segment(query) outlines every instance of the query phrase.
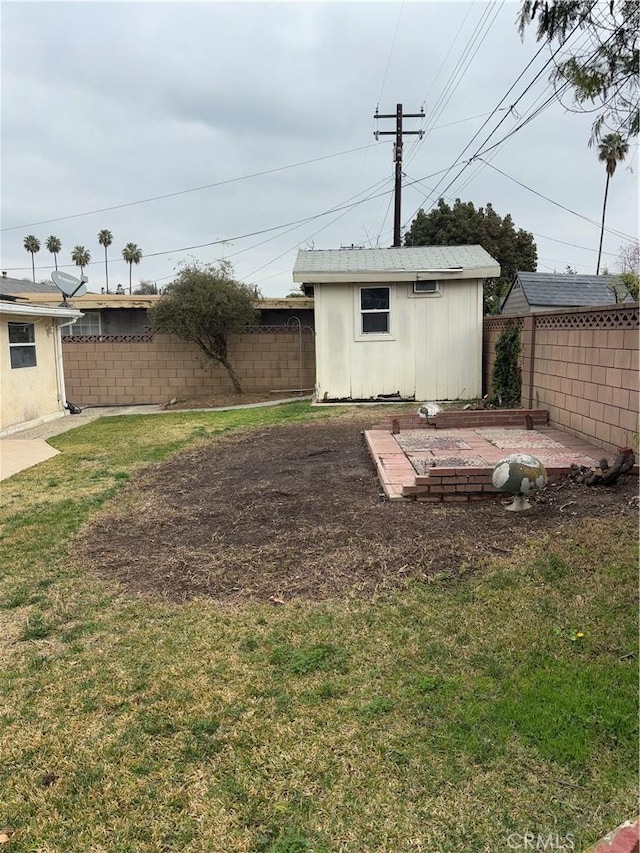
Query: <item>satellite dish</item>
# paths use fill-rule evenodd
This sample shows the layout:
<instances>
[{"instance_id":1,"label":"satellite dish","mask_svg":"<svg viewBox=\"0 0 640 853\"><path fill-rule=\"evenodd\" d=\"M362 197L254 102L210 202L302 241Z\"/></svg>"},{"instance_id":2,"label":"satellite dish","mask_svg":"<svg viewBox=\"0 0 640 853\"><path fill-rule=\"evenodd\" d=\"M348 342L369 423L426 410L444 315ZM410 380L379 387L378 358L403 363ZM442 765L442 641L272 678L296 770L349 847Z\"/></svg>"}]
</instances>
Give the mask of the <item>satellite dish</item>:
<instances>
[{"instance_id":1,"label":"satellite dish","mask_svg":"<svg viewBox=\"0 0 640 853\"><path fill-rule=\"evenodd\" d=\"M66 301L66 297L81 296L88 292L85 283L86 279L85 275L80 279L68 274L57 270L51 273L51 277L55 285L62 293Z\"/></svg>"}]
</instances>

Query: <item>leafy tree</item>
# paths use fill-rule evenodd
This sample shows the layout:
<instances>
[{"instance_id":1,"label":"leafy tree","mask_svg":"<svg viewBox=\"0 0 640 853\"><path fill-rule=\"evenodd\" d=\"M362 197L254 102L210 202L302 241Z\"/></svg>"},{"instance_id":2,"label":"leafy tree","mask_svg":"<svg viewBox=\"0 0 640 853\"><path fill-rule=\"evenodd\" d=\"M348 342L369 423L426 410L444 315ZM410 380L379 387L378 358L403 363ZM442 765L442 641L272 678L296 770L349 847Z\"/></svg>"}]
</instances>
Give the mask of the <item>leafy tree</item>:
<instances>
[{"instance_id":1,"label":"leafy tree","mask_svg":"<svg viewBox=\"0 0 640 853\"><path fill-rule=\"evenodd\" d=\"M32 257L32 274L33 282L35 282L35 255L40 249L41 244L39 239L33 235L29 235L24 238L24 242L23 244L26 251L30 253Z\"/></svg>"},{"instance_id":2,"label":"leafy tree","mask_svg":"<svg viewBox=\"0 0 640 853\"><path fill-rule=\"evenodd\" d=\"M98 234L98 241L100 245L104 247L105 259L105 269L106 289L106 293L109 294L108 269L107 249L113 243L113 234L107 229L103 229Z\"/></svg>"},{"instance_id":3,"label":"leafy tree","mask_svg":"<svg viewBox=\"0 0 640 853\"><path fill-rule=\"evenodd\" d=\"M629 294L634 301L639 301L640 291L640 243L631 243L622 245L618 257L619 270L616 279L610 288L614 295L616 302L622 302Z\"/></svg>"},{"instance_id":4,"label":"leafy tree","mask_svg":"<svg viewBox=\"0 0 640 853\"><path fill-rule=\"evenodd\" d=\"M62 245L60 239L57 237L52 235L47 239L45 244L47 249L54 257L55 269L58 270L57 263L57 254L61 251Z\"/></svg>"},{"instance_id":5,"label":"leafy tree","mask_svg":"<svg viewBox=\"0 0 640 853\"><path fill-rule=\"evenodd\" d=\"M254 289L233 279L231 264L221 260L218 265L204 264L195 261L183 265L175 280L166 287L161 298L149 311L152 330L162 333L171 334L197 344L207 357L220 364L226 369L236 391L239 393L243 390L228 358L228 340L230 335L241 332L246 326L255 323L259 315L256 306L256 295Z\"/></svg>"},{"instance_id":6,"label":"leafy tree","mask_svg":"<svg viewBox=\"0 0 640 853\"><path fill-rule=\"evenodd\" d=\"M71 252L71 259L76 265L80 267L81 276L83 275L85 266L90 263L91 257L90 251L83 246L77 244Z\"/></svg>"},{"instance_id":7,"label":"leafy tree","mask_svg":"<svg viewBox=\"0 0 640 853\"><path fill-rule=\"evenodd\" d=\"M501 276L497 279L486 280L484 284L484 300L486 313L498 313L501 300L518 270L535 272L537 264L537 250L532 234L521 229L516 230L509 213L503 218L496 213L491 204L476 209L472 202L464 203L457 198L452 208L441 197L436 207L427 214L421 209L412 223L404 241L407 246L440 245L458 245L479 244L501 265Z\"/></svg>"},{"instance_id":8,"label":"leafy tree","mask_svg":"<svg viewBox=\"0 0 640 853\"><path fill-rule=\"evenodd\" d=\"M128 242L122 251L122 257L130 265L129 278L129 294L132 294L132 283L131 279L132 275L132 268L133 264L139 264L143 256L142 251L135 243Z\"/></svg>"},{"instance_id":9,"label":"leafy tree","mask_svg":"<svg viewBox=\"0 0 640 853\"><path fill-rule=\"evenodd\" d=\"M141 280L138 285L133 294L140 295L158 295L158 288L155 282L145 280Z\"/></svg>"},{"instance_id":10,"label":"leafy tree","mask_svg":"<svg viewBox=\"0 0 640 853\"><path fill-rule=\"evenodd\" d=\"M598 147L598 159L606 164L606 172L607 174L603 206L602 221L596 275L599 274L605 223L606 210L609 181L615 172L618 162L624 160L628 151L628 143L622 139L618 133L612 133L603 138Z\"/></svg>"},{"instance_id":11,"label":"leafy tree","mask_svg":"<svg viewBox=\"0 0 640 853\"><path fill-rule=\"evenodd\" d=\"M518 18L519 30L522 37L527 26L537 18L537 40L562 45L567 44L569 56L560 54L550 77L559 98L566 87L572 88L576 111L591 112L598 110L592 129L590 144L600 139L606 128L626 138L638 135L639 127L638 95L639 81L639 56L637 40L640 23L640 5L637 0L610 0L606 4L589 0L523 0ZM577 37L573 43L568 41L576 29L587 34L587 39Z\"/></svg>"}]
</instances>

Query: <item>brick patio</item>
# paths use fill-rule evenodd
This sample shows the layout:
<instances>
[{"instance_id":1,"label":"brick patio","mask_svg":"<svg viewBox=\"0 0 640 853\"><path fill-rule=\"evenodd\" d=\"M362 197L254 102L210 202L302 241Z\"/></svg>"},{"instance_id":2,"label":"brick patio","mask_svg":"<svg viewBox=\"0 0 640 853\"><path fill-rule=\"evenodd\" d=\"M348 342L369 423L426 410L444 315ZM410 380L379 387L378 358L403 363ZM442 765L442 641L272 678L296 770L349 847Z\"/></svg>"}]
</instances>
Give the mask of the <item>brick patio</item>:
<instances>
[{"instance_id":1,"label":"brick patio","mask_svg":"<svg viewBox=\"0 0 640 853\"><path fill-rule=\"evenodd\" d=\"M543 410L483 410L464 412L441 412L433 418L420 418L416 415L406 415L391 419L364 433L382 488L388 500L414 500L433 503L470 501L491 498L501 493L492 485L492 471L497 462L512 453L529 453L539 459L546 468L550 483L568 476L572 465L595 467L606 454L603 450L547 425L547 413Z\"/></svg>"}]
</instances>

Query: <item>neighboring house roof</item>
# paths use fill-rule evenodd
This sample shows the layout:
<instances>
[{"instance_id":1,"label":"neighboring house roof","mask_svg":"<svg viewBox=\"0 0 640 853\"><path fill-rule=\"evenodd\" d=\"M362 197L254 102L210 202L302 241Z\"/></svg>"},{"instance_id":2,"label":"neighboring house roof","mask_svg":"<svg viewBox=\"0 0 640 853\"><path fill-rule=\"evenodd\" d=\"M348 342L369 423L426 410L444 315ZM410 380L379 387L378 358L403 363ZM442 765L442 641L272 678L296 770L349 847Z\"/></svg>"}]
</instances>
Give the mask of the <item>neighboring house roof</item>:
<instances>
[{"instance_id":1,"label":"neighboring house roof","mask_svg":"<svg viewBox=\"0 0 640 853\"><path fill-rule=\"evenodd\" d=\"M502 303L504 305L515 284L519 283L530 306L568 307L585 307L611 304L616 301L611 287L617 280L616 276L607 275L553 274L538 272L523 272L519 271Z\"/></svg>"},{"instance_id":2,"label":"neighboring house roof","mask_svg":"<svg viewBox=\"0 0 640 853\"><path fill-rule=\"evenodd\" d=\"M16 279L5 276L0 276L0 295L15 294L61 293L53 284L43 284L22 279Z\"/></svg>"},{"instance_id":3,"label":"neighboring house roof","mask_svg":"<svg viewBox=\"0 0 640 853\"><path fill-rule=\"evenodd\" d=\"M126 308L147 309L154 305L161 297L157 295L144 295L140 294L126 295L88 293L82 296L70 298L70 303L85 310L91 310L107 308ZM258 300L257 307L262 310L281 310L285 309L312 310L314 305L313 299L301 297L294 298L263 298ZM40 304L60 303L62 295L58 289L54 288L55 293L25 294L26 302L36 302Z\"/></svg>"},{"instance_id":4,"label":"neighboring house roof","mask_svg":"<svg viewBox=\"0 0 640 853\"><path fill-rule=\"evenodd\" d=\"M408 281L442 279L481 278L496 277L500 275L500 265L479 245L460 246L433 246L380 249L299 250L293 272L293 282L313 284L337 282L376 281Z\"/></svg>"}]
</instances>

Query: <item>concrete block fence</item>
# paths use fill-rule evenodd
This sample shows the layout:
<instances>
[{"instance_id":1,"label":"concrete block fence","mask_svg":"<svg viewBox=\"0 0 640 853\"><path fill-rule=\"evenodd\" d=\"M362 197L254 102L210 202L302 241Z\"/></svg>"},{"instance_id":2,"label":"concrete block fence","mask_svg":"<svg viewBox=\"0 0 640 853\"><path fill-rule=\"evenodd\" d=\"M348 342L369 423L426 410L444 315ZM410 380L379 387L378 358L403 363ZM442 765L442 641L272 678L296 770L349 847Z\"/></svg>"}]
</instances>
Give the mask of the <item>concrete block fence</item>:
<instances>
[{"instance_id":1,"label":"concrete block fence","mask_svg":"<svg viewBox=\"0 0 640 853\"><path fill-rule=\"evenodd\" d=\"M174 398L189 398L231 392L233 387L226 370L206 357L196 345L171 336L157 335L129 335L125 336L87 337L68 337L63 340L63 353L67 398L78 405L160 404ZM230 338L229 358L245 392L294 391L313 388L315 384L315 353L313 332L306 330L300 335L295 329L283 327L254 327L246 333Z\"/></svg>"},{"instance_id":2,"label":"concrete block fence","mask_svg":"<svg viewBox=\"0 0 640 853\"><path fill-rule=\"evenodd\" d=\"M638 446L639 378L639 303L627 303L606 307L532 314L521 317L490 317L484 319L484 388L490 394L495 356L495 344L502 330L511 322L517 322L521 329L522 407L549 409L550 423L613 454L619 446Z\"/></svg>"}]
</instances>

